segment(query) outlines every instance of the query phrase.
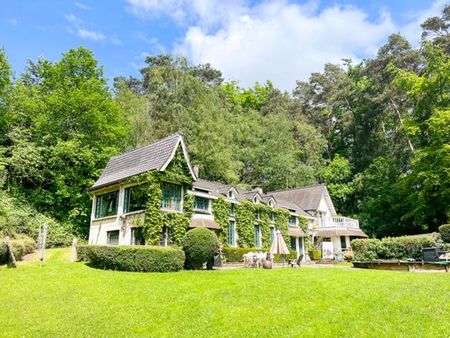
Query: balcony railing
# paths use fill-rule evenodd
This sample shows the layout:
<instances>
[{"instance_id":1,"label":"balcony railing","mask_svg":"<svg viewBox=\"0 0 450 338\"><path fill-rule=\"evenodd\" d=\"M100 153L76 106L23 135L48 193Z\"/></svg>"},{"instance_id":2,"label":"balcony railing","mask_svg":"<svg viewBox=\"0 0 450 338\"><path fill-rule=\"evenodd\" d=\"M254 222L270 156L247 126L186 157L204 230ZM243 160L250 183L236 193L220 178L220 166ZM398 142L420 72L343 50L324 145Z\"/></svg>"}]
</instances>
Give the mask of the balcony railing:
<instances>
[{"instance_id":1,"label":"balcony railing","mask_svg":"<svg viewBox=\"0 0 450 338\"><path fill-rule=\"evenodd\" d=\"M341 227L359 229L359 221L356 219L354 219L346 217L336 216L338 217L328 217L316 218L315 223L316 227L322 228L327 227L325 228L334 227Z\"/></svg>"}]
</instances>

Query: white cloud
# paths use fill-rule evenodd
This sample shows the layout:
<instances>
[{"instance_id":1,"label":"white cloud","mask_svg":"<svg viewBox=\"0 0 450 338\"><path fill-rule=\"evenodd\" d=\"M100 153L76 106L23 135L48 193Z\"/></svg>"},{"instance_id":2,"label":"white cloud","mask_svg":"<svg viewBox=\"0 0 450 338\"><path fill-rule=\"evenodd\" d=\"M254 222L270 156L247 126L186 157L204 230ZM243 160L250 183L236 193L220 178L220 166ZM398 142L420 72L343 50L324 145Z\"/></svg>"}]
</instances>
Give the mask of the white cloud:
<instances>
[{"instance_id":1,"label":"white cloud","mask_svg":"<svg viewBox=\"0 0 450 338\"><path fill-rule=\"evenodd\" d=\"M9 18L11 19L7 19L7 21L10 25L15 26L19 25L18 24L18 20L15 18Z\"/></svg>"},{"instance_id":2,"label":"white cloud","mask_svg":"<svg viewBox=\"0 0 450 338\"><path fill-rule=\"evenodd\" d=\"M398 32L403 34L416 46L420 39L420 25L427 17L438 15L446 0L436 0L428 10L418 13L408 13L408 23L402 26L396 25L387 11L381 11L376 21L371 20L366 12L356 7L348 6L329 6L319 11L318 1L312 0L301 5L292 3L288 0L266 0L256 6L245 0L231 0L227 1L213 0L127 0L130 11L144 18L163 16L167 16L186 28L184 35L178 44L174 46L174 52L186 55L193 63L209 63L221 70L227 80L239 80L242 86L252 86L256 81L261 82L270 80L283 89L290 90L294 88L296 80L306 80L312 72L321 71L326 62L340 63L343 58L350 58L357 61L374 55L390 34Z\"/></svg>"},{"instance_id":3,"label":"white cloud","mask_svg":"<svg viewBox=\"0 0 450 338\"><path fill-rule=\"evenodd\" d=\"M75 35L83 39L90 40L97 42L109 42L115 45L120 46L122 45L122 41L116 36L108 37L103 33L86 27L82 19L79 18L73 14L67 14L63 16L71 25L68 30L68 32Z\"/></svg>"},{"instance_id":4,"label":"white cloud","mask_svg":"<svg viewBox=\"0 0 450 338\"><path fill-rule=\"evenodd\" d=\"M222 71L227 79L239 79L243 86L252 86L256 81L263 82L268 79L284 90L295 88L295 81L299 79L307 79L312 71L320 71L326 62L339 62L343 58L357 59L368 54L373 54L389 33L395 31L395 27L389 15L383 15L378 22L370 22L364 12L350 7L332 7L318 13L309 5L305 7L281 1L270 1L254 7L241 10L242 15L226 17L226 25L213 33L200 26L189 27L182 43L176 47L176 51L186 55L195 63L210 63Z\"/></svg>"},{"instance_id":5,"label":"white cloud","mask_svg":"<svg viewBox=\"0 0 450 338\"><path fill-rule=\"evenodd\" d=\"M74 5L82 10L87 10L91 9L90 7L80 2L75 1Z\"/></svg>"},{"instance_id":6,"label":"white cloud","mask_svg":"<svg viewBox=\"0 0 450 338\"><path fill-rule=\"evenodd\" d=\"M77 33L78 36L85 39L89 39L95 41L100 41L105 40L106 36L103 34L102 33L90 30L82 29L83 28L78 28Z\"/></svg>"}]
</instances>

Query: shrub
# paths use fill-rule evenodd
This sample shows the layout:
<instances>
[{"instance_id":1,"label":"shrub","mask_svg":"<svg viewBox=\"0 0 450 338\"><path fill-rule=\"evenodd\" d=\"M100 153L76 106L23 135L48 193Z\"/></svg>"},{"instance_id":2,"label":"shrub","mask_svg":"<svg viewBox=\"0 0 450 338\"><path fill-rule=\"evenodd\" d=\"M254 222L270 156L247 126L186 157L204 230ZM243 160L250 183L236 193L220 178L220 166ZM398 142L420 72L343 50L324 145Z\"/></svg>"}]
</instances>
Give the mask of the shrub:
<instances>
[{"instance_id":1,"label":"shrub","mask_svg":"<svg viewBox=\"0 0 450 338\"><path fill-rule=\"evenodd\" d=\"M170 247L142 246L117 246L95 245L84 245L78 247L78 260L88 261L90 266L102 269L123 271L146 272L163 272L178 271L182 269L185 259L184 253L181 249Z\"/></svg>"},{"instance_id":2,"label":"shrub","mask_svg":"<svg viewBox=\"0 0 450 338\"><path fill-rule=\"evenodd\" d=\"M450 243L450 224L444 224L439 227L439 232L443 241L447 243Z\"/></svg>"},{"instance_id":3,"label":"shrub","mask_svg":"<svg viewBox=\"0 0 450 338\"><path fill-rule=\"evenodd\" d=\"M203 228L196 228L187 232L184 237L182 241L182 246L186 256L186 262L185 266L189 269L201 269L204 263L213 258L217 254L219 247L219 241L215 233L209 229Z\"/></svg>"},{"instance_id":4,"label":"shrub","mask_svg":"<svg viewBox=\"0 0 450 338\"><path fill-rule=\"evenodd\" d=\"M73 238L71 225L58 222L52 218L40 213L26 203L16 198L11 196L4 191L0 191L0 232L13 237L19 234L24 234L33 238L37 238L39 227L46 225L48 226L48 232L47 236L46 247L51 247L70 246Z\"/></svg>"},{"instance_id":5,"label":"shrub","mask_svg":"<svg viewBox=\"0 0 450 338\"><path fill-rule=\"evenodd\" d=\"M243 255L249 252L258 252L260 251L265 252L269 251L267 249L255 248L243 248L229 247L225 247L223 250L223 255L227 263L228 262L241 262L243 259ZM285 260L294 259L298 258L297 257L297 252L292 250L290 250L290 254L289 255L285 255ZM276 254L275 256L274 254L274 262L278 263L281 262L281 255Z\"/></svg>"},{"instance_id":6,"label":"shrub","mask_svg":"<svg viewBox=\"0 0 450 338\"><path fill-rule=\"evenodd\" d=\"M354 254L354 258L358 260L397 259L395 260L412 258L417 259L421 259L422 255L422 249L425 247L431 247L436 245L435 241L430 236L407 236L401 237L385 238L381 240L375 239L356 239L351 242L351 244Z\"/></svg>"},{"instance_id":7,"label":"shrub","mask_svg":"<svg viewBox=\"0 0 450 338\"><path fill-rule=\"evenodd\" d=\"M261 249L253 248L246 248L228 247L224 247L223 250L223 255L227 263L228 262L239 262L243 260L243 255L249 252L256 252Z\"/></svg>"},{"instance_id":8,"label":"shrub","mask_svg":"<svg viewBox=\"0 0 450 338\"><path fill-rule=\"evenodd\" d=\"M310 249L308 252L309 256L311 260L320 260L322 257L322 251L319 249L313 248L315 249Z\"/></svg>"},{"instance_id":9,"label":"shrub","mask_svg":"<svg viewBox=\"0 0 450 338\"><path fill-rule=\"evenodd\" d=\"M12 250L13 248L13 253L17 261L20 261L24 255L31 253L35 251L37 246L35 241L32 238L22 235L20 237L11 240ZM8 257L8 251L6 243L2 240L0 240L0 264L4 264L7 263Z\"/></svg>"}]
</instances>

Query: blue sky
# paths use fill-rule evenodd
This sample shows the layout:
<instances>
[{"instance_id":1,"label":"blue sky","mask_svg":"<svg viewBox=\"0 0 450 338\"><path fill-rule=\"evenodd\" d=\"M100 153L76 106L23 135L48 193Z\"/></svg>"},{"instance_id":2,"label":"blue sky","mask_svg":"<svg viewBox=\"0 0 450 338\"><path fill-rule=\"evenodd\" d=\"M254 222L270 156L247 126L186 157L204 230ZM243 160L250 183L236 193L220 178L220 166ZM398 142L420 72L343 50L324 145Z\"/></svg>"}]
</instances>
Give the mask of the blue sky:
<instances>
[{"instance_id":1,"label":"blue sky","mask_svg":"<svg viewBox=\"0 0 450 338\"><path fill-rule=\"evenodd\" d=\"M87 1L50 0L44 1L29 0L9 1L4 0L0 14L0 46L4 47L17 76L22 72L28 59L36 59L40 56L56 61L64 51L81 46L94 50L95 56L104 67L105 75L110 79L120 75L137 75L146 55L170 52L186 55L193 63L210 63L223 71L226 80L239 80L243 86L249 86L258 81L270 80L283 89L292 90L297 79L305 80L312 71L320 71L325 62L339 62L343 57L357 60L374 55L378 47L383 44L390 33L401 32L416 46L420 39L420 23L429 16L438 15L446 2L442 0L377 0L373 1L355 0L290 1L284 0L251 1L239 0L120 0Z\"/></svg>"}]
</instances>

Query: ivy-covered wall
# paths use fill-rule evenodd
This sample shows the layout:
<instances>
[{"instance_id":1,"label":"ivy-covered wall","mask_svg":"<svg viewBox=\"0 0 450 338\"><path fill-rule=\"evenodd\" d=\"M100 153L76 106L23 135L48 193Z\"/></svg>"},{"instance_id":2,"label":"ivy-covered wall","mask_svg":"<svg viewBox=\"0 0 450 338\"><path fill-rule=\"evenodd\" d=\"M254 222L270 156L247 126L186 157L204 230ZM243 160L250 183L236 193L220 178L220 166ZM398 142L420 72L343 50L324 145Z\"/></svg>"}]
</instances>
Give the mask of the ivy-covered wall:
<instances>
[{"instance_id":1,"label":"ivy-covered wall","mask_svg":"<svg viewBox=\"0 0 450 338\"><path fill-rule=\"evenodd\" d=\"M159 245L163 227L167 227L169 231L169 241L171 245L179 245L184 235L188 229L192 213L194 201L194 196L186 194L186 191L192 187L192 179L180 146L173 159L164 172L157 171L153 171L136 176L128 180L129 183L138 183L147 185L146 194L146 207L145 216L142 222L137 222L134 226L143 228L144 237L149 245ZM183 186L184 195L183 200L183 212L169 211L161 211L162 191L162 182L170 182L180 184Z\"/></svg>"},{"instance_id":2,"label":"ivy-covered wall","mask_svg":"<svg viewBox=\"0 0 450 338\"><path fill-rule=\"evenodd\" d=\"M214 217L216 223L220 226L221 230L219 234L219 239L222 244L225 245L228 243L227 238L229 224L231 203L227 202L223 197L219 197L217 200L213 200L212 204L212 208Z\"/></svg>"}]
</instances>

